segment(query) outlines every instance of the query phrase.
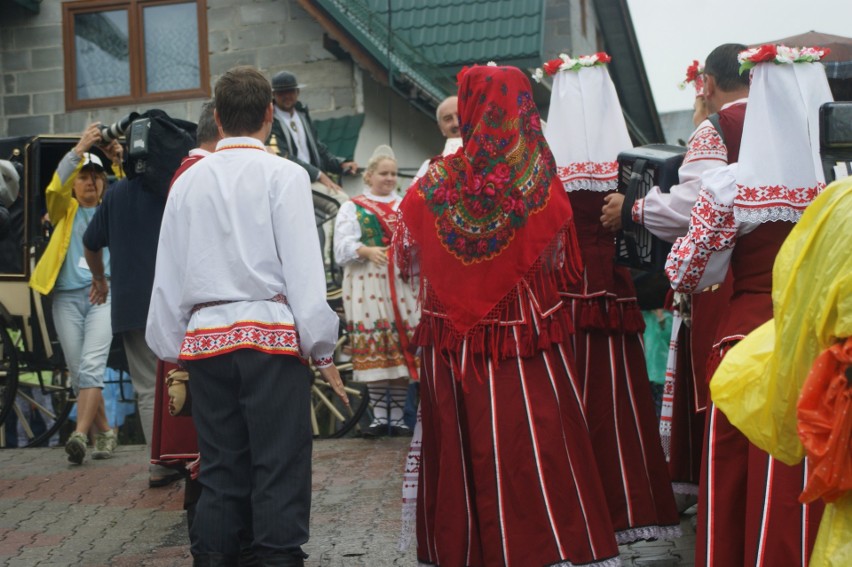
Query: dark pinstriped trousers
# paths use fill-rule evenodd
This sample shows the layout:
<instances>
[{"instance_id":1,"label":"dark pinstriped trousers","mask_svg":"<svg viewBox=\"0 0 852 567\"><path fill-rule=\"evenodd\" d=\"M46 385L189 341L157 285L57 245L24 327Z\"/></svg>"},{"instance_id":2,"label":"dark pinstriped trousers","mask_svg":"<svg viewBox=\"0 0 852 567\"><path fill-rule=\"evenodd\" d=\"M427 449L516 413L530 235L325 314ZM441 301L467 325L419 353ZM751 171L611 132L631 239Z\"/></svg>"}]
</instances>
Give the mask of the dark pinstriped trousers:
<instances>
[{"instance_id":1,"label":"dark pinstriped trousers","mask_svg":"<svg viewBox=\"0 0 852 567\"><path fill-rule=\"evenodd\" d=\"M203 487L190 534L192 555L215 553L235 555L240 551L239 536L253 534L253 548L258 555L291 554L303 557L301 546L309 539L309 519L311 499L311 467L312 435L309 412L310 404L310 377L308 369L295 356L267 354L248 349L241 349L231 353L185 363L190 375L193 418L198 434L201 463L199 480Z\"/></svg>"}]
</instances>

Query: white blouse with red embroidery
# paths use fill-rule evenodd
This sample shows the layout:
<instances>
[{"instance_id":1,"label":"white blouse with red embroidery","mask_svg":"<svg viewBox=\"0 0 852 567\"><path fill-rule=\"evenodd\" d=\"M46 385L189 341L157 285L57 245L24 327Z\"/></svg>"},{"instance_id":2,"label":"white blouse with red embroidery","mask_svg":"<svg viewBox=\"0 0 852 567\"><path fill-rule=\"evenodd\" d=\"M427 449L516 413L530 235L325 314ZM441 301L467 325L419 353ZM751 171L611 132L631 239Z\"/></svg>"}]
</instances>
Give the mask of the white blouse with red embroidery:
<instances>
[{"instance_id":1,"label":"white blouse with red embroidery","mask_svg":"<svg viewBox=\"0 0 852 567\"><path fill-rule=\"evenodd\" d=\"M145 337L152 350L164 361L200 359L247 348L269 353L313 358L317 367L330 365L341 321L326 302L326 285L307 172L296 164L267 153L259 139L242 137L220 140L216 152L192 166L175 182L168 199L161 228L154 284Z\"/></svg>"},{"instance_id":2,"label":"white blouse with red embroidery","mask_svg":"<svg viewBox=\"0 0 852 567\"><path fill-rule=\"evenodd\" d=\"M797 222L806 206L819 194L825 184L818 183L812 187L749 187L738 183L739 164L732 164L726 167L713 170L702 176L702 187L695 205L692 209L688 233L676 240L668 256L665 271L675 291L686 293L696 293L723 282L737 238L749 233L764 222Z\"/></svg>"},{"instance_id":3,"label":"white blouse with red embroidery","mask_svg":"<svg viewBox=\"0 0 852 567\"><path fill-rule=\"evenodd\" d=\"M679 183L671 187L669 193L663 193L656 186L642 199L636 201L631 212L634 222L644 225L651 233L664 240L671 242L684 235L689 227L691 210L698 198L701 187L701 176L708 171L727 165L727 148L718 132L708 120L704 120L695 131L687 143L688 150L678 171ZM737 104L745 104L748 100L744 98L723 105L722 110Z\"/></svg>"}]
</instances>

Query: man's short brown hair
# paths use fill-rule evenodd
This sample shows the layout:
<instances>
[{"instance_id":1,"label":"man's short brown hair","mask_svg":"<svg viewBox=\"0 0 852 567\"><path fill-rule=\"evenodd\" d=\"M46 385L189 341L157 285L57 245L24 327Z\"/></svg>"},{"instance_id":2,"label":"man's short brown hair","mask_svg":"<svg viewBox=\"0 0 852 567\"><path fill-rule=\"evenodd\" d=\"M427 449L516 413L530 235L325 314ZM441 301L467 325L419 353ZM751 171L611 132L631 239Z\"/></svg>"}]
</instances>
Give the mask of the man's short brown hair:
<instances>
[{"instance_id":1,"label":"man's short brown hair","mask_svg":"<svg viewBox=\"0 0 852 567\"><path fill-rule=\"evenodd\" d=\"M748 47L742 44L731 43L718 46L706 57L704 73L714 78L719 89L725 92L730 92L749 88L749 73L739 73L739 67L738 54Z\"/></svg>"},{"instance_id":2,"label":"man's short brown hair","mask_svg":"<svg viewBox=\"0 0 852 567\"><path fill-rule=\"evenodd\" d=\"M272 101L272 94L271 85L264 75L252 66L238 66L229 70L217 80L214 90L215 107L224 133L230 136L251 134L258 131L262 128L265 114Z\"/></svg>"}]
</instances>

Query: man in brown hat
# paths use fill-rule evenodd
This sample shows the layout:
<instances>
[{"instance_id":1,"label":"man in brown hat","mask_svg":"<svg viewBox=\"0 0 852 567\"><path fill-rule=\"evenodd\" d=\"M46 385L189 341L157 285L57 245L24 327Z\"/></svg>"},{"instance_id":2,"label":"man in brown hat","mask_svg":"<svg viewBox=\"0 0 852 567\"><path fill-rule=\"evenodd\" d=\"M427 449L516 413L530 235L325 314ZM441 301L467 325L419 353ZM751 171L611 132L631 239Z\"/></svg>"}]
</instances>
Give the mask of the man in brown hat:
<instances>
[{"instance_id":1,"label":"man in brown hat","mask_svg":"<svg viewBox=\"0 0 852 567\"><path fill-rule=\"evenodd\" d=\"M316 131L306 106L298 101L300 90L304 85L299 84L295 76L287 71L280 71L271 78L274 101L274 117L271 135L267 144L277 148L278 154L299 164L306 170L312 183L320 183L332 193L343 191L331 178L325 172L339 174L355 174L358 169L357 163L332 154L327 147L317 138Z\"/></svg>"}]
</instances>

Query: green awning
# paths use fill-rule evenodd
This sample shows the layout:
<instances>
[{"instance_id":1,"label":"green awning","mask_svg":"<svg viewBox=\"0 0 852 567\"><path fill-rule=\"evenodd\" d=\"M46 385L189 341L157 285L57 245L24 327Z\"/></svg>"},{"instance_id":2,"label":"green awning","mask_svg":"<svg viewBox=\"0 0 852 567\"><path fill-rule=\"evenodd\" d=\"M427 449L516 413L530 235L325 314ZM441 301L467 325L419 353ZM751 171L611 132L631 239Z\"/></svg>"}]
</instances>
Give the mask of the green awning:
<instances>
[{"instance_id":1,"label":"green awning","mask_svg":"<svg viewBox=\"0 0 852 567\"><path fill-rule=\"evenodd\" d=\"M35 13L39 13L41 0L14 0L14 2L26 9Z\"/></svg>"},{"instance_id":2,"label":"green awning","mask_svg":"<svg viewBox=\"0 0 852 567\"><path fill-rule=\"evenodd\" d=\"M313 121L317 131L317 139L322 140L332 154L349 159L353 158L360 131L365 117L364 113L346 116Z\"/></svg>"}]
</instances>

